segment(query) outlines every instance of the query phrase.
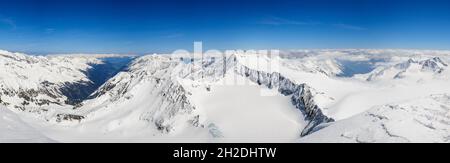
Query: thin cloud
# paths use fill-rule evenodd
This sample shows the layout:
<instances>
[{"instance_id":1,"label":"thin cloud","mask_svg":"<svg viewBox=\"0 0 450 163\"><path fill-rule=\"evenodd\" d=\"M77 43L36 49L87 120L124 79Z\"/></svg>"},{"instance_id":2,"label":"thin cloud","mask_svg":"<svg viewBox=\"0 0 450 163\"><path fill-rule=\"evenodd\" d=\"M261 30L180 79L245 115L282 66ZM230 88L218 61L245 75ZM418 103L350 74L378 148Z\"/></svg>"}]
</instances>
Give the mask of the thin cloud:
<instances>
[{"instance_id":1,"label":"thin cloud","mask_svg":"<svg viewBox=\"0 0 450 163\"><path fill-rule=\"evenodd\" d=\"M321 23L313 22L308 22L293 20L283 18L279 17L277 17L271 16L273 17L268 17L260 21L259 24L268 25L272 25L276 26L281 25L316 25Z\"/></svg>"},{"instance_id":2,"label":"thin cloud","mask_svg":"<svg viewBox=\"0 0 450 163\"><path fill-rule=\"evenodd\" d=\"M0 18L0 24L3 24L8 26L13 30L14 30L18 27L17 26L13 20L8 18Z\"/></svg>"},{"instance_id":3,"label":"thin cloud","mask_svg":"<svg viewBox=\"0 0 450 163\"><path fill-rule=\"evenodd\" d=\"M57 30L53 28L46 28L45 31L46 34L51 34L55 32Z\"/></svg>"},{"instance_id":4,"label":"thin cloud","mask_svg":"<svg viewBox=\"0 0 450 163\"><path fill-rule=\"evenodd\" d=\"M181 33L173 33L175 34L170 34L163 37L166 38L177 38L182 37L185 35Z\"/></svg>"},{"instance_id":5,"label":"thin cloud","mask_svg":"<svg viewBox=\"0 0 450 163\"><path fill-rule=\"evenodd\" d=\"M347 24L340 23L338 24L333 24L333 26L344 29L353 30L358 30L358 31L362 30L366 30L368 29L363 27Z\"/></svg>"}]
</instances>

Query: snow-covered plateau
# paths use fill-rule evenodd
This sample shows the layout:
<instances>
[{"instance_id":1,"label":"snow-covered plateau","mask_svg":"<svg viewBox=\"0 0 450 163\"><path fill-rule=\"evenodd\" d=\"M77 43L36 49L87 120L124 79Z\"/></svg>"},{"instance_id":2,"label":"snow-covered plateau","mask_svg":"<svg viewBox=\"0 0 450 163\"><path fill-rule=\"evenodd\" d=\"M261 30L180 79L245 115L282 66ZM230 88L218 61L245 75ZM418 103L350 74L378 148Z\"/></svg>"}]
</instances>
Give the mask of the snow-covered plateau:
<instances>
[{"instance_id":1,"label":"snow-covered plateau","mask_svg":"<svg viewBox=\"0 0 450 163\"><path fill-rule=\"evenodd\" d=\"M431 142L450 143L450 51L422 50L370 49L282 50L279 55L257 51L234 51L229 55L205 55L201 57L186 55L157 54L141 56L105 55L59 55L37 56L0 50L0 142L302 142L348 142L352 143L399 142Z\"/></svg>"}]
</instances>

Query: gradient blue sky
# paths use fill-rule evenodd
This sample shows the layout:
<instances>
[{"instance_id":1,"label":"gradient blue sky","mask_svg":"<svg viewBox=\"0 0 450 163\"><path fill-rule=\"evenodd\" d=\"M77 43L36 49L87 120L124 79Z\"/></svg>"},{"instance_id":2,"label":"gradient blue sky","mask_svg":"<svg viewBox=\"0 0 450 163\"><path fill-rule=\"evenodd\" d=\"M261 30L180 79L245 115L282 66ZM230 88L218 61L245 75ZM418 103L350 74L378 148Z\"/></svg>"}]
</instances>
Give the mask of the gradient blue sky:
<instances>
[{"instance_id":1,"label":"gradient blue sky","mask_svg":"<svg viewBox=\"0 0 450 163\"><path fill-rule=\"evenodd\" d=\"M426 0L312 0L308 1L278 0L134 0L0 0L0 49L32 53L136 53L171 52L177 49L192 49L193 41L203 41L205 49L270 49L341 48L403 48L426 49L450 49L450 1Z\"/></svg>"}]
</instances>

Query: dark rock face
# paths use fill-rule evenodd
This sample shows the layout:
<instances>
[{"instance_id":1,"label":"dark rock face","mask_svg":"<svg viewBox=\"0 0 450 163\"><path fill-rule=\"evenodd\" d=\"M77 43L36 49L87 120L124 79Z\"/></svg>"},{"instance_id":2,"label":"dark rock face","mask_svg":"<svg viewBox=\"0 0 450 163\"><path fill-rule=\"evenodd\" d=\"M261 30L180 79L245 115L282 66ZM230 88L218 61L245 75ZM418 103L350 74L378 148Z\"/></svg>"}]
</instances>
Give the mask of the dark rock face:
<instances>
[{"instance_id":1,"label":"dark rock face","mask_svg":"<svg viewBox=\"0 0 450 163\"><path fill-rule=\"evenodd\" d=\"M57 114L56 119L57 117L56 121L58 122L67 121L79 121L79 122L86 117L83 116L70 114Z\"/></svg>"},{"instance_id":2,"label":"dark rock face","mask_svg":"<svg viewBox=\"0 0 450 163\"><path fill-rule=\"evenodd\" d=\"M23 89L13 90L4 88L0 90L0 100L2 96L7 97L17 97L21 99L22 101L18 107L16 103L14 106L16 108L21 108L21 110L25 110L25 108L23 107L33 104L39 106L47 105L51 104L55 104L62 105L61 101L62 97L59 93L56 87L43 87L45 88L37 89ZM39 95L45 95L50 97L53 99L47 99L39 97ZM0 103L4 105L11 105L5 101L1 101Z\"/></svg>"},{"instance_id":3,"label":"dark rock face","mask_svg":"<svg viewBox=\"0 0 450 163\"><path fill-rule=\"evenodd\" d=\"M169 133L171 131L172 127L169 125L165 125L164 123L164 119L157 119L159 120L155 120L154 125L155 123L156 128L163 133Z\"/></svg>"},{"instance_id":4,"label":"dark rock face","mask_svg":"<svg viewBox=\"0 0 450 163\"><path fill-rule=\"evenodd\" d=\"M166 133L170 132L173 128L170 123L166 123L166 121L170 121L174 117L180 114L184 114L192 112L195 108L188 99L187 95L187 91L180 85L171 81L168 81L167 84L162 87L163 88L160 93L163 99L159 105L163 108L160 108L161 112L160 114L163 115L153 119L153 117L140 117L144 120L149 121L153 121L158 129L159 130Z\"/></svg>"},{"instance_id":5,"label":"dark rock face","mask_svg":"<svg viewBox=\"0 0 450 163\"><path fill-rule=\"evenodd\" d=\"M1 89L0 92L2 92L0 95L1 96L17 97L24 101L20 105L25 106L32 104L39 106L50 105L50 104L65 105L63 104L73 105L77 104L84 100L92 91L94 91L90 83L84 82L79 82L71 83L67 82L59 85L55 84L46 81L42 83L40 89L17 89L19 90ZM39 95L44 95L50 98L39 97Z\"/></svg>"},{"instance_id":6,"label":"dark rock face","mask_svg":"<svg viewBox=\"0 0 450 163\"><path fill-rule=\"evenodd\" d=\"M8 105L9 105L9 104L5 102L1 99L1 95L2 93L0 91L0 105L6 105L4 106Z\"/></svg>"},{"instance_id":7,"label":"dark rock face","mask_svg":"<svg viewBox=\"0 0 450 163\"><path fill-rule=\"evenodd\" d=\"M315 127L323 123L333 122L334 120L324 115L321 110L315 103L313 99L313 96L311 92L310 87L305 84L302 84L298 90L293 95L291 99L292 103L297 107L295 108L303 108L305 109L300 109L303 113L305 116L306 114L305 119L309 122L307 126L303 130L301 134L301 136L305 136L313 132Z\"/></svg>"},{"instance_id":8,"label":"dark rock face","mask_svg":"<svg viewBox=\"0 0 450 163\"><path fill-rule=\"evenodd\" d=\"M434 58L422 61L419 62L420 65L422 65L422 70L429 70L433 71L437 73L442 73L443 70L444 72L444 68L448 66L445 62L444 62L438 57L436 57Z\"/></svg>"},{"instance_id":9,"label":"dark rock face","mask_svg":"<svg viewBox=\"0 0 450 163\"><path fill-rule=\"evenodd\" d=\"M277 72L269 73L253 70L240 64L236 70L237 73L246 77L252 81L259 84L259 85L263 85L269 88L277 88L280 93L286 96L292 95L291 98L292 104L297 108L305 115L305 120L309 122L306 127L302 131L300 136L305 136L313 132L315 127L319 125L325 123L332 122L335 120L324 115L319 107L315 103L313 99L313 95L310 87L305 84L297 84L288 79Z\"/></svg>"},{"instance_id":10,"label":"dark rock face","mask_svg":"<svg viewBox=\"0 0 450 163\"><path fill-rule=\"evenodd\" d=\"M194 115L194 118L188 121L195 127L200 127L204 128L204 125L200 124L200 115L196 115L195 117Z\"/></svg>"}]
</instances>

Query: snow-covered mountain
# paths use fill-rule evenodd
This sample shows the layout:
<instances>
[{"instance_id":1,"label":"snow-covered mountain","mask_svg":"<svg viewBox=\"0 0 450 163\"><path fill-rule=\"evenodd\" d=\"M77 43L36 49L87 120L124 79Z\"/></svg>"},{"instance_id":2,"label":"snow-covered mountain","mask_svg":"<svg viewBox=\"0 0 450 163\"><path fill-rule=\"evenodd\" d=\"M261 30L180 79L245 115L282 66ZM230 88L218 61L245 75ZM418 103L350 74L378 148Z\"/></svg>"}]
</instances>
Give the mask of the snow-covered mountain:
<instances>
[{"instance_id":1,"label":"snow-covered mountain","mask_svg":"<svg viewBox=\"0 0 450 163\"><path fill-rule=\"evenodd\" d=\"M388 142L431 142L450 143L450 96L445 94L439 94L403 102L375 107L365 112L344 120L324 125L322 129L308 136L299 139L299 142L360 142L365 143Z\"/></svg>"},{"instance_id":2,"label":"snow-covered mountain","mask_svg":"<svg viewBox=\"0 0 450 163\"><path fill-rule=\"evenodd\" d=\"M417 61L413 59L408 60L385 68L380 68L375 70L371 73L367 79L368 81L381 80L397 79L410 78L422 78L430 76L430 77L441 74L447 69L448 65L444 62L438 57L434 57L429 59Z\"/></svg>"},{"instance_id":3,"label":"snow-covered mountain","mask_svg":"<svg viewBox=\"0 0 450 163\"><path fill-rule=\"evenodd\" d=\"M109 57L111 56L60 56L56 55L48 56L32 56L20 53L13 53L5 51L0 51L0 104L23 111L41 113L55 110L55 108L62 109L71 109L89 96L92 92L96 90L95 83L90 78L90 74L95 66L106 64L99 58Z\"/></svg>"},{"instance_id":4,"label":"snow-covered mountain","mask_svg":"<svg viewBox=\"0 0 450 163\"><path fill-rule=\"evenodd\" d=\"M4 51L0 51L0 87L1 85L0 97L3 104L8 105L25 110L25 108L33 108L45 105L58 105L73 104L78 101L77 97L85 95L85 91L89 91L89 86L91 82L85 73L89 68L91 64L100 64L99 60L89 57L72 58L64 57L53 57L31 56L19 53L12 53Z\"/></svg>"},{"instance_id":5,"label":"snow-covered mountain","mask_svg":"<svg viewBox=\"0 0 450 163\"><path fill-rule=\"evenodd\" d=\"M132 62L126 71L121 72L107 82L92 95L93 99L85 101L81 107L69 114L84 117L81 123L95 123L98 132L92 134L109 134L117 132L123 133L123 130L143 130L157 137L167 136L185 139L186 135L193 135L192 131L196 131L197 138L232 138L245 137L252 138L256 141L263 141L270 138L276 141L290 141L307 134L316 126L322 123L334 121L322 113L320 108L314 103L313 89L303 83L297 83L288 79L277 72L268 72L248 68L241 60L241 55L237 54L227 58L216 58L203 68L194 66L198 63L185 63L165 55L152 55L139 58ZM265 97L261 97L261 90L271 90L275 95ZM280 125L292 126L275 134L272 130L280 130ZM239 106L245 103L242 99L248 99L249 106ZM238 85L233 80L241 80L243 85ZM265 99L268 106L261 105ZM232 83L225 85L227 81ZM272 125L277 122L279 125Z\"/></svg>"},{"instance_id":6,"label":"snow-covered mountain","mask_svg":"<svg viewBox=\"0 0 450 163\"><path fill-rule=\"evenodd\" d=\"M1 52L0 59L7 71L0 72L11 77L0 79L5 90L15 91L17 95L2 94L0 103L7 104L9 109L20 108L35 108L48 112L43 119L29 114L16 113L27 123L31 123L38 131L54 140L64 142L161 142L342 142L448 142L449 131L447 97L450 92L448 67L450 52L440 51L350 49L282 51L280 56L248 51L236 51L229 56L213 55L199 58L164 54L147 55L135 59L124 69L109 79L97 89L93 90L78 85L92 86L97 80L90 75L89 70L96 69L106 70L110 67L95 67L105 61L99 56L77 55L60 55L52 57L38 57L17 53ZM91 92L82 101L66 102L75 99L66 93L74 90ZM34 90L36 95L27 100L17 94L25 90ZM417 127L420 133L403 132L401 128L407 126ZM55 102L45 106L35 104L42 99ZM22 105L22 101L30 101L34 104ZM53 85L41 85L50 81ZM418 139L424 135L428 139ZM41 90L54 90L49 93ZM59 71L64 71L63 75L59 75ZM22 81L14 82L22 77Z\"/></svg>"}]
</instances>

